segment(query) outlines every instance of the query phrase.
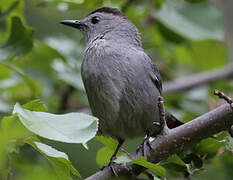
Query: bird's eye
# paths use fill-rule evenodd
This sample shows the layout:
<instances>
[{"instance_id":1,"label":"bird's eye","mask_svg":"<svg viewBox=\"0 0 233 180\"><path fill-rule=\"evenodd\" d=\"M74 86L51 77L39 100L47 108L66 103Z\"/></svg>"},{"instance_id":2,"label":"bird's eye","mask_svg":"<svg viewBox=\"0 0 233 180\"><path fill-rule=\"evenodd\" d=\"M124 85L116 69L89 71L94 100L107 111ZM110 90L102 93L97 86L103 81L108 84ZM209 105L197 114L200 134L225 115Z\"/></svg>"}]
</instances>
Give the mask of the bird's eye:
<instances>
[{"instance_id":1,"label":"bird's eye","mask_svg":"<svg viewBox=\"0 0 233 180\"><path fill-rule=\"evenodd\" d=\"M96 16L94 16L91 20L92 24L95 24L99 22L100 20L100 18Z\"/></svg>"}]
</instances>

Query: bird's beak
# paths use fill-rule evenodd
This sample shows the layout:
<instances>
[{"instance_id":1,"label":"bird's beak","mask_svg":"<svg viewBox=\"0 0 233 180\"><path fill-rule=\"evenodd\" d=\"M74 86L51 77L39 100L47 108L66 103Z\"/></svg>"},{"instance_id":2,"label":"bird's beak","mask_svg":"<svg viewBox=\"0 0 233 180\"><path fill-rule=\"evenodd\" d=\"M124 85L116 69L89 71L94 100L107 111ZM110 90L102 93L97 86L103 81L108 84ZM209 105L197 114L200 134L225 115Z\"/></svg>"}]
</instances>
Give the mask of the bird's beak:
<instances>
[{"instance_id":1,"label":"bird's beak","mask_svg":"<svg viewBox=\"0 0 233 180\"><path fill-rule=\"evenodd\" d=\"M60 23L65 25L80 29L84 24L79 20L63 20L61 21L60 22Z\"/></svg>"}]
</instances>

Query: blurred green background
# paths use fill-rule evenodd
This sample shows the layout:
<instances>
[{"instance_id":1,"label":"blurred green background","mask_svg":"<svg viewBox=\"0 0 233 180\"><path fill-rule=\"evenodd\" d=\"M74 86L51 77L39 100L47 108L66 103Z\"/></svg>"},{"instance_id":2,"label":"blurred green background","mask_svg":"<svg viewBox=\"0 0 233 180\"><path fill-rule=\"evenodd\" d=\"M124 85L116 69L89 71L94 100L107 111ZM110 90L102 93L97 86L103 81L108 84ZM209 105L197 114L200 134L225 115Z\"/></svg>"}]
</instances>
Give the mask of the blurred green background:
<instances>
[{"instance_id":1,"label":"blurred green background","mask_svg":"<svg viewBox=\"0 0 233 180\"><path fill-rule=\"evenodd\" d=\"M79 31L62 26L59 21L65 19L80 19L97 8L104 6L116 7L122 10L126 15L137 27L141 34L144 48L150 55L160 71L164 82L202 72L214 70L219 68L232 66L233 56L233 26L232 22L233 8L233 2L229 0L220 1L194 0L148 0L142 1L134 0L1 0L0 2L0 117L9 116L12 112L13 107L16 102L23 104L35 99L40 99L48 108L48 112L60 114L70 112L89 112L88 103L80 73L80 67L85 46L85 40ZM227 179L232 179L233 158L232 154L233 146L227 134L223 131L217 139L205 140L187 149L179 155L187 165L187 169L179 168L173 164L168 162L163 165L167 172L167 179L176 179L183 178L186 172L191 173L191 179ZM0 179L58 179L50 162L31 147L21 142L16 148L11 147L11 142L18 138L22 138L17 131L14 123L9 130L7 136L0 132ZM223 103L213 96L213 90L218 89L233 97L233 82L229 79L221 79L208 84L196 87L184 92L164 93L166 107L185 123ZM88 143L89 149L87 150L80 144L68 144L42 139L47 144L66 153L74 166L84 178L89 176L98 170L111 154L111 150L104 148L102 144L94 139ZM141 142L142 138L128 140L123 147L130 152L134 152L137 146Z\"/></svg>"}]
</instances>

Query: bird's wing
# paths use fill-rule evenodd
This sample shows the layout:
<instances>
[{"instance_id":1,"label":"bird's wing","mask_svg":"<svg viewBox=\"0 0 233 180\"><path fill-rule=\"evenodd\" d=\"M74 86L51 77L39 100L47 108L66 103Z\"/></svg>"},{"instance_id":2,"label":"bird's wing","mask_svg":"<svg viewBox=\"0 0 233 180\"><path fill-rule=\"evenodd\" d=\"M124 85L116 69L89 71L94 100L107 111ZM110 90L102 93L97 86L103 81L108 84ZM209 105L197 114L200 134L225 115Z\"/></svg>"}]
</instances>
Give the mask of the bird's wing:
<instances>
[{"instance_id":1,"label":"bird's wing","mask_svg":"<svg viewBox=\"0 0 233 180\"><path fill-rule=\"evenodd\" d=\"M154 64L151 59L149 55L145 52L146 57L145 58L149 64L150 69L148 70L150 74L149 74L151 79L156 87L159 91L161 94L162 92L162 83L160 74L157 67ZM168 111L165 108L165 115L167 124L169 128L174 128L179 126L183 124L185 124L179 120Z\"/></svg>"},{"instance_id":2,"label":"bird's wing","mask_svg":"<svg viewBox=\"0 0 233 180\"><path fill-rule=\"evenodd\" d=\"M157 88L159 91L161 95L162 91L162 83L160 74L157 67L156 67L152 61L150 56L145 52L144 52L146 56L146 60L147 58L149 65L150 63L150 68L151 68L149 72L150 72L150 77L154 84Z\"/></svg>"},{"instance_id":3,"label":"bird's wing","mask_svg":"<svg viewBox=\"0 0 233 180\"><path fill-rule=\"evenodd\" d=\"M153 82L158 90L159 90L160 93L162 93L162 83L160 74L157 67L154 65L149 55L146 54L148 53L145 53L147 57L145 58L149 61L146 61L150 64L150 68L152 69L149 70L150 74L150 77ZM167 124L169 128L174 128L179 126L183 124L185 124L179 120L168 111L165 108L165 115Z\"/></svg>"},{"instance_id":4,"label":"bird's wing","mask_svg":"<svg viewBox=\"0 0 233 180\"><path fill-rule=\"evenodd\" d=\"M155 85L158 89L161 94L162 94L162 83L160 74L156 66L152 63L151 64L153 70L150 74L150 76Z\"/></svg>"}]
</instances>

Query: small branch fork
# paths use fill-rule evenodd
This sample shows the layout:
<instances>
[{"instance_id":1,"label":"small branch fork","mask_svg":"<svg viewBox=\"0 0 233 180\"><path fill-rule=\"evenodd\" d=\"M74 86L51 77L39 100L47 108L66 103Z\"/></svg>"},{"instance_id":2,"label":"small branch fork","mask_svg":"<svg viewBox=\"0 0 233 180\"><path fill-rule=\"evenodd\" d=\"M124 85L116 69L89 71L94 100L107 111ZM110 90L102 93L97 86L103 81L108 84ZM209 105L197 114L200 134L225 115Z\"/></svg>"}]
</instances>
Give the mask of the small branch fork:
<instances>
[{"instance_id":1,"label":"small branch fork","mask_svg":"<svg viewBox=\"0 0 233 180\"><path fill-rule=\"evenodd\" d=\"M222 92L218 90L215 90L214 93L214 95L217 95L220 99L224 99L231 107L233 110L233 101L230 97L226 95ZM229 133L232 138L233 138L233 126L231 126L228 130Z\"/></svg>"},{"instance_id":2,"label":"small branch fork","mask_svg":"<svg viewBox=\"0 0 233 180\"><path fill-rule=\"evenodd\" d=\"M218 90L215 90L214 93L214 95L217 95L220 99L224 99L229 105L230 103L230 105L233 109L233 100L222 92Z\"/></svg>"}]
</instances>

